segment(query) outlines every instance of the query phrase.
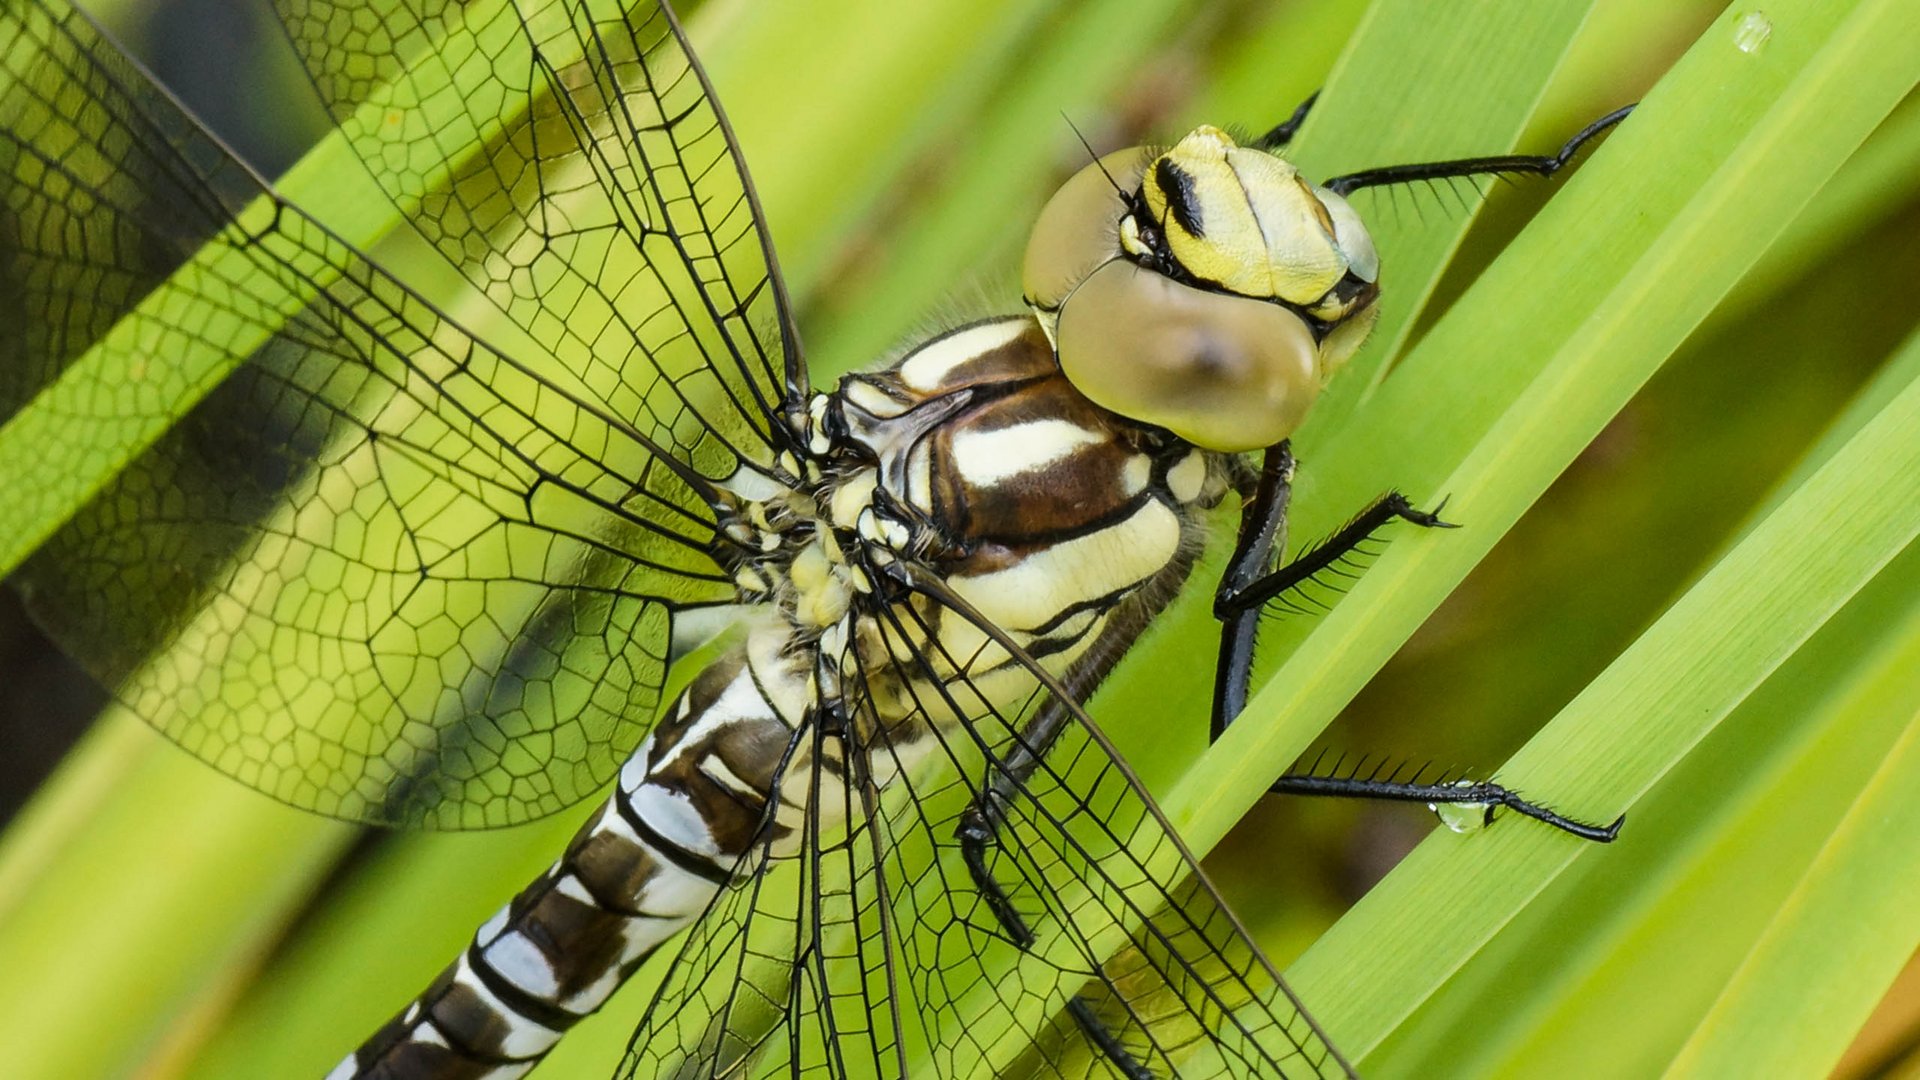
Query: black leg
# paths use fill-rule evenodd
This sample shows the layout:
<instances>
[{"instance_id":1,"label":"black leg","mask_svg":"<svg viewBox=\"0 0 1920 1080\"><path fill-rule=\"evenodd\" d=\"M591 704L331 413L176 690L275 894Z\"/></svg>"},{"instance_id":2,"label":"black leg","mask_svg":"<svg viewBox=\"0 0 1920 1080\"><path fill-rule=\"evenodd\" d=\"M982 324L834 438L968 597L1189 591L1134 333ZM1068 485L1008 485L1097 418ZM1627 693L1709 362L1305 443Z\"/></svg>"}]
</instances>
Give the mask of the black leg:
<instances>
[{"instance_id":1,"label":"black leg","mask_svg":"<svg viewBox=\"0 0 1920 1080\"><path fill-rule=\"evenodd\" d=\"M1216 593L1215 616L1222 621L1222 635L1217 662L1209 739L1217 740L1245 706L1259 621L1258 605L1223 612L1220 599L1252 586L1268 574L1274 550L1283 546L1295 463L1287 441L1267 451L1257 478L1243 494L1242 523L1233 554Z\"/></svg>"},{"instance_id":2,"label":"black leg","mask_svg":"<svg viewBox=\"0 0 1920 1080\"><path fill-rule=\"evenodd\" d=\"M1503 155L1384 167L1366 170L1329 179L1321 186L1342 196L1362 188L1417 181L1489 175L1527 174L1550 176L1566 166L1586 143L1627 117L1635 106L1628 105L1595 121L1569 139L1557 153L1552 155Z\"/></svg>"},{"instance_id":3,"label":"black leg","mask_svg":"<svg viewBox=\"0 0 1920 1080\"><path fill-rule=\"evenodd\" d=\"M963 862L977 892L1010 941L1023 951L1031 948L1036 937L989 865L989 847L998 844L998 833L1005 820L1005 808L1021 797L1027 782L1068 721L1068 711L1050 696L1022 729L1018 743L997 766L990 765L991 779L962 813L955 832ZM1070 999L1066 1008L1090 1043L1128 1080L1152 1080L1153 1074L1134 1058L1097 1014L1084 992Z\"/></svg>"},{"instance_id":4,"label":"black leg","mask_svg":"<svg viewBox=\"0 0 1920 1080\"><path fill-rule=\"evenodd\" d=\"M1210 733L1216 740L1245 706L1260 612L1266 602L1336 563L1378 528L1398 518L1426 527L1451 527L1434 512L1416 511L1397 491L1381 498L1326 541L1277 571L1266 572L1276 547L1283 546L1295 462L1285 442L1269 450L1256 481L1243 487L1242 521L1236 546L1216 596L1215 614L1222 622ZM1328 775L1289 772L1270 786L1271 793L1366 798L1483 808L1481 824L1489 823L1495 810L1504 807L1581 838L1604 843L1615 839L1625 815L1605 827L1568 818L1495 783L1441 779L1424 783L1419 775L1404 779L1398 774L1361 776L1357 772Z\"/></svg>"},{"instance_id":5,"label":"black leg","mask_svg":"<svg viewBox=\"0 0 1920 1080\"><path fill-rule=\"evenodd\" d=\"M1091 1043L1102 1052L1126 1080L1155 1080L1154 1074L1136 1059L1102 1023L1084 997L1077 997L1069 1002L1068 1009Z\"/></svg>"},{"instance_id":6,"label":"black leg","mask_svg":"<svg viewBox=\"0 0 1920 1080\"><path fill-rule=\"evenodd\" d=\"M997 759L990 753L984 782L955 827L955 837L974 883L1013 941L1025 949L1033 938L1004 890L993 879L987 863L987 846L998 842L996 837L1005 819L1005 809L1026 797L1027 784L1068 724L1071 714L1057 698L1049 694L1025 721L1011 745ZM1092 661L1075 666L1061 681L1076 701L1084 701L1111 672L1123 652L1104 637L1089 650ZM1118 636L1126 631L1110 625L1105 633Z\"/></svg>"},{"instance_id":7,"label":"black leg","mask_svg":"<svg viewBox=\"0 0 1920 1080\"><path fill-rule=\"evenodd\" d=\"M1320 92L1316 91L1300 104L1288 118L1257 139L1252 145L1259 149L1271 151L1285 147L1295 135L1307 117L1316 102Z\"/></svg>"},{"instance_id":8,"label":"black leg","mask_svg":"<svg viewBox=\"0 0 1920 1080\"><path fill-rule=\"evenodd\" d=\"M1152 590L1145 604L1129 612L1128 620L1112 620L1082 660L1056 681L1048 681L1043 670L1034 669L1047 691L1003 754L982 743L987 757L987 775L970 804L961 813L953 833L969 878L1008 940L1024 951L1033 947L1034 935L1010 894L995 877L990 857L1011 806L1028 795L1028 784L1074 714L1071 704L1085 700L1111 672L1125 650L1119 647L1166 607L1174 590ZM1067 1009L1093 1048L1128 1080L1151 1080L1154 1074L1132 1054L1097 1013L1094 1000L1082 991L1069 1000ZM1010 651L1016 647L1011 638L988 622L929 572L919 594L940 598L950 612L961 615ZM1186 581L1198 552L1189 549L1177 554L1164 572L1174 584ZM914 653L920 671L931 678L946 708L961 711L923 654ZM1096 977L1105 987L1105 998L1119 994L1118 975L1110 976L1103 967L1087 974L1089 986ZM938 634L915 614L917 627L938 643ZM966 668L936 644L946 662L962 673ZM899 615L886 615L896 634L902 630ZM918 576L902 570L910 582Z\"/></svg>"},{"instance_id":9,"label":"black leg","mask_svg":"<svg viewBox=\"0 0 1920 1080\"><path fill-rule=\"evenodd\" d=\"M1005 807L1022 797L1026 784L1065 726L1068 714L1054 699L1047 699L1023 728L1017 743L997 765L990 764L987 782L961 815L954 832L967 871L981 897L1014 944L1024 950L1032 947L1034 936L1007 893L993 876L988 863L988 847L997 843L998 832L1004 821Z\"/></svg>"},{"instance_id":10,"label":"black leg","mask_svg":"<svg viewBox=\"0 0 1920 1080\"><path fill-rule=\"evenodd\" d=\"M1238 567L1230 568L1229 577L1216 596L1215 615L1226 622L1232 616L1258 610L1270 600L1333 566L1351 553L1375 531L1391 521L1400 520L1428 528L1455 528L1437 516L1445 503L1431 512L1416 510L1400 492L1389 492L1324 541L1277 570L1247 583L1235 582L1231 576Z\"/></svg>"},{"instance_id":11,"label":"black leg","mask_svg":"<svg viewBox=\"0 0 1920 1080\"><path fill-rule=\"evenodd\" d=\"M1614 840L1624 820L1624 814L1605 827L1568 818L1544 806L1524 799L1514 792L1496 783L1459 780L1426 783L1379 776L1289 774L1276 781L1269 791L1278 794L1312 795L1423 803L1437 810L1441 804L1483 808L1482 824L1490 823L1496 809L1504 807L1583 839L1605 844Z\"/></svg>"}]
</instances>

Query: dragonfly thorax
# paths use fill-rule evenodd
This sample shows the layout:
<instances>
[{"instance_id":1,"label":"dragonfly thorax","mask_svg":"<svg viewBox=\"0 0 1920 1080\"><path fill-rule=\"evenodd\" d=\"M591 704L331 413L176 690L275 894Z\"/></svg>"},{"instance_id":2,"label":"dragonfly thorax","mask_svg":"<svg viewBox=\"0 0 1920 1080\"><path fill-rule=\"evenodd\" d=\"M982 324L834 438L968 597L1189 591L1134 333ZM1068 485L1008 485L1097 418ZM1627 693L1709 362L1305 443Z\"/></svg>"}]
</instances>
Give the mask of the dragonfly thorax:
<instances>
[{"instance_id":1,"label":"dragonfly thorax","mask_svg":"<svg viewBox=\"0 0 1920 1080\"><path fill-rule=\"evenodd\" d=\"M1173 434L1120 416L1089 400L1062 375L1044 331L1032 316L974 323L927 342L884 370L843 378L823 416L838 458L862 464L826 481L820 529L835 535L844 561L870 573L852 578L855 593L866 590L896 559L928 571L1057 671L1092 645L1111 616L1133 598L1178 575L1200 529L1195 513L1223 497L1230 467L1224 456L1197 448ZM947 611L922 629L940 641L928 654L957 664L997 649L967 621Z\"/></svg>"},{"instance_id":2,"label":"dragonfly thorax","mask_svg":"<svg viewBox=\"0 0 1920 1080\"><path fill-rule=\"evenodd\" d=\"M1169 432L1122 417L1087 399L1061 372L1038 320L1023 316L976 322L924 343L883 370L846 377L808 409L812 482L744 488L723 529L742 554L734 571L743 602L771 604L781 645L771 653L846 654L806 664L817 684L849 665L873 671L899 670L899 655L928 657L926 670L906 672L909 681L945 682L963 674L998 707L1036 685L980 627L901 586L893 573L904 565L930 574L1058 673L1093 646L1114 616L1143 595L1161 596L1178 584L1202 528L1196 512L1223 497L1231 468L1224 455L1200 449ZM900 691L899 700L925 706L940 695ZM889 727L893 718L879 714L863 721ZM879 713L891 712L881 692L872 704ZM959 718L921 716L934 724Z\"/></svg>"},{"instance_id":3,"label":"dragonfly thorax","mask_svg":"<svg viewBox=\"0 0 1920 1080\"><path fill-rule=\"evenodd\" d=\"M1362 343L1376 316L1378 258L1365 227L1342 197L1306 181L1291 164L1265 151L1239 146L1220 129L1202 126L1163 153L1140 147L1105 156L1070 179L1043 209L1030 238L1023 274L1027 300L1050 331L1065 375L1089 398L1120 414L1169 429L1194 444L1226 452L1273 446L1294 432L1327 380Z\"/></svg>"}]
</instances>

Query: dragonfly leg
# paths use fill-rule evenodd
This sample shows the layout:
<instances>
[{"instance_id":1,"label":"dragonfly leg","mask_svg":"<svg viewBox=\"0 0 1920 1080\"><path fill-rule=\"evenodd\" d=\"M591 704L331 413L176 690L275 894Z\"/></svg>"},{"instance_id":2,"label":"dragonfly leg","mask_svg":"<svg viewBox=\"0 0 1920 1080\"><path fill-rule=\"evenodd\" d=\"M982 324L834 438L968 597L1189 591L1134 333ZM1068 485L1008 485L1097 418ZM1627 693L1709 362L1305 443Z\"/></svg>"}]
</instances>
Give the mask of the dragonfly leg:
<instances>
[{"instance_id":1,"label":"dragonfly leg","mask_svg":"<svg viewBox=\"0 0 1920 1080\"><path fill-rule=\"evenodd\" d=\"M1032 947L1036 938L1007 891L997 882L988 863L989 846L998 843L998 833L1005 820L1005 808L1024 795L1026 784L1065 726L1069 712L1050 696L1023 729L1016 745L992 770L992 777L961 816L955 831L963 861L977 891L1011 941L1023 951ZM1067 1003L1067 1010L1089 1040L1123 1076L1133 1080L1151 1080L1153 1073L1128 1052L1106 1023L1101 1020L1092 1001L1080 994Z\"/></svg>"},{"instance_id":2,"label":"dragonfly leg","mask_svg":"<svg viewBox=\"0 0 1920 1080\"><path fill-rule=\"evenodd\" d=\"M1216 614L1221 615L1256 609L1333 567L1365 543L1376 530L1397 519L1426 528L1452 528L1456 526L1439 518L1445 502L1431 511L1417 510L1399 491L1391 491L1368 506L1332 535L1279 568L1239 587L1224 587L1216 599Z\"/></svg>"},{"instance_id":3,"label":"dragonfly leg","mask_svg":"<svg viewBox=\"0 0 1920 1080\"><path fill-rule=\"evenodd\" d=\"M1021 797L1041 758L1057 739L1067 718L1066 710L1050 697L1027 723L1013 749L990 768L991 777L962 815L955 831L964 863L981 897L1014 944L1024 950L1032 946L1035 937L1008 894L994 877L988 863L988 847L998 843L998 833L1005 820L1005 808Z\"/></svg>"},{"instance_id":4,"label":"dragonfly leg","mask_svg":"<svg viewBox=\"0 0 1920 1080\"><path fill-rule=\"evenodd\" d=\"M1317 90L1298 105L1286 120L1277 125L1250 144L1259 149L1273 151L1281 149L1288 145L1304 122L1321 92Z\"/></svg>"},{"instance_id":5,"label":"dragonfly leg","mask_svg":"<svg viewBox=\"0 0 1920 1080\"><path fill-rule=\"evenodd\" d=\"M1434 512L1416 510L1399 492L1391 492L1371 505L1331 537L1278 570L1267 571L1274 549L1283 546L1294 462L1289 447L1284 443L1268 451L1257 478L1243 488L1243 516L1236 548L1217 593L1215 612L1222 624L1210 733L1216 740L1245 706L1260 611L1266 602L1336 564L1383 525L1399 519L1424 527L1452 527ZM1625 817L1603 826L1571 819L1493 782L1449 780L1422 783L1420 777L1359 775L1357 771L1343 774L1288 773L1271 786L1271 792L1418 802L1434 807L1481 808L1480 825L1489 822L1495 810L1503 807L1579 837L1601 843L1613 840ZM1451 827L1459 827L1464 818L1445 817Z\"/></svg>"},{"instance_id":6,"label":"dragonfly leg","mask_svg":"<svg viewBox=\"0 0 1920 1080\"><path fill-rule=\"evenodd\" d=\"M1420 181L1520 174L1550 177L1571 162L1585 145L1626 118L1636 106L1628 105L1603 116L1572 136L1557 153L1549 155L1502 155L1383 167L1330 178L1321 186L1343 197L1361 188Z\"/></svg>"},{"instance_id":7,"label":"dragonfly leg","mask_svg":"<svg viewBox=\"0 0 1920 1080\"><path fill-rule=\"evenodd\" d=\"M1096 1014L1091 1004L1083 997L1077 997L1068 1003L1068 1011L1091 1041L1127 1080L1155 1080L1155 1074L1129 1053Z\"/></svg>"},{"instance_id":8,"label":"dragonfly leg","mask_svg":"<svg viewBox=\"0 0 1920 1080\"><path fill-rule=\"evenodd\" d=\"M1396 519L1427 527L1453 527L1439 518L1439 508L1431 512L1416 510L1400 492L1391 492L1372 503L1334 534L1278 569L1271 569L1274 551L1284 548L1294 460L1285 441L1268 451L1257 477L1242 486L1243 514L1235 549L1216 592L1214 612L1223 625L1210 730L1215 740L1244 708L1260 614L1266 603L1339 564L1380 528Z\"/></svg>"},{"instance_id":9,"label":"dragonfly leg","mask_svg":"<svg viewBox=\"0 0 1920 1080\"><path fill-rule=\"evenodd\" d=\"M1222 636L1216 671L1209 739L1216 740L1245 706L1259 617L1258 607L1222 609L1227 599L1255 583L1268 571L1275 547L1284 548L1287 517L1295 462L1288 441L1267 450L1259 473L1241 486L1242 520L1234 551L1216 593L1215 616L1222 621Z\"/></svg>"},{"instance_id":10,"label":"dragonfly leg","mask_svg":"<svg viewBox=\"0 0 1920 1080\"><path fill-rule=\"evenodd\" d=\"M1050 693L1028 719L1003 753L989 755L986 780L960 817L954 833L969 874L984 901L1014 943L1024 950L1033 943L1033 935L1007 893L994 878L988 863L989 847L998 843L1008 808L1027 797L1031 779L1071 719L1071 710ZM1062 680L1062 688L1076 701L1084 701L1112 670L1124 650L1113 646L1113 639L1104 638L1088 650L1088 660L1073 668ZM1130 638L1132 630L1115 623L1104 632L1118 639ZM1166 601L1162 598L1155 607L1136 613L1143 623L1155 616ZM1182 578L1191 567L1190 560L1177 568Z\"/></svg>"},{"instance_id":11,"label":"dragonfly leg","mask_svg":"<svg viewBox=\"0 0 1920 1080\"><path fill-rule=\"evenodd\" d=\"M1605 844L1615 839L1624 821L1624 814L1604 826L1566 817L1541 804L1529 801L1505 786L1487 781L1453 780L1422 782L1417 778L1403 781L1396 776L1325 775L1310 772L1283 774L1269 790L1277 794L1309 795L1423 803L1438 812L1449 806L1480 810L1478 822L1442 816L1455 831L1467 831L1490 823L1496 810L1503 807L1582 839Z\"/></svg>"}]
</instances>

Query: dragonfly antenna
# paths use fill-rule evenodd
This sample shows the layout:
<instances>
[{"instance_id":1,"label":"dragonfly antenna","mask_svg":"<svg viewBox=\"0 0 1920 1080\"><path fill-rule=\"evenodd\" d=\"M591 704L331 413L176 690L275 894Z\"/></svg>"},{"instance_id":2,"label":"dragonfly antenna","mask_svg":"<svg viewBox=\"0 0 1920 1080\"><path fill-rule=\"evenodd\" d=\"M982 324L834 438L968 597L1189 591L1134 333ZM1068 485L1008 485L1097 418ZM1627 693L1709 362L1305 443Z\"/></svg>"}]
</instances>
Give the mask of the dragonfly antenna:
<instances>
[{"instance_id":1,"label":"dragonfly antenna","mask_svg":"<svg viewBox=\"0 0 1920 1080\"><path fill-rule=\"evenodd\" d=\"M1107 179L1115 191L1124 199L1128 194L1107 169L1098 154L1078 127L1063 109L1061 116L1087 153L1093 164L1099 167L1101 172Z\"/></svg>"}]
</instances>

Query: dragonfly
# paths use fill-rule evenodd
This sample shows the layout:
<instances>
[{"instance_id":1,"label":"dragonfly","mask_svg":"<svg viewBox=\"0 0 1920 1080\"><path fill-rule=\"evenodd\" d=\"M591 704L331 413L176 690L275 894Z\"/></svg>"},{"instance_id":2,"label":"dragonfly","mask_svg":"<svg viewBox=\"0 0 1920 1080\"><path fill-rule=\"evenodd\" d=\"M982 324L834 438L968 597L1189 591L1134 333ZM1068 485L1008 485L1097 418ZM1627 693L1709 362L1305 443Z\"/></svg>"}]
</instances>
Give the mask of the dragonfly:
<instances>
[{"instance_id":1,"label":"dragonfly","mask_svg":"<svg viewBox=\"0 0 1920 1080\"><path fill-rule=\"evenodd\" d=\"M604 798L564 852L332 1075L405 1078L523 1075L657 952L672 959L615 1075L1345 1076L1353 1071L1229 908L1084 703L1192 573L1213 506L1239 499L1243 521L1214 606L1222 625L1211 730L1223 731L1244 705L1260 613L1390 523L1449 524L1394 492L1320 546L1284 560L1294 429L1373 324L1380 296L1380 257L1346 196L1368 186L1559 170L1627 110L1590 124L1555 153L1397 165L1310 182L1280 154L1313 103L1251 140L1202 126L1169 145L1093 156L1039 212L1021 270L1027 310L960 323L826 389L812 385L795 315L740 147L670 6L570 0L273 4L347 144L420 241L481 300L456 311L281 198L147 77L80 9L59 0L17 0L0 13L0 143L7 166L0 270L30 316L0 325L10 408L39 393L72 394L79 437L124 465L102 491L65 491L58 446L28 485L71 511L13 579L48 632L160 733L228 775L292 806L360 823L449 829L509 826ZM1277 778L1273 790L1516 810L1590 840L1613 836L1494 786L1310 771ZM151 419L157 400L192 401L179 420Z\"/></svg>"}]
</instances>

